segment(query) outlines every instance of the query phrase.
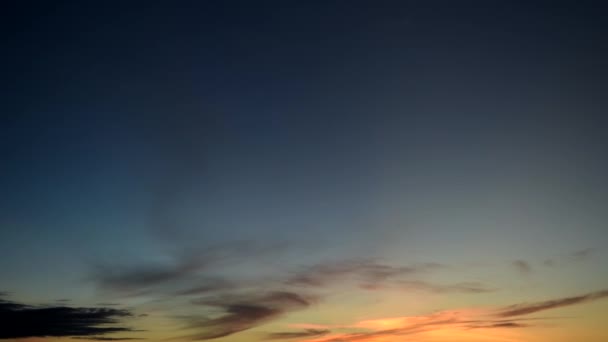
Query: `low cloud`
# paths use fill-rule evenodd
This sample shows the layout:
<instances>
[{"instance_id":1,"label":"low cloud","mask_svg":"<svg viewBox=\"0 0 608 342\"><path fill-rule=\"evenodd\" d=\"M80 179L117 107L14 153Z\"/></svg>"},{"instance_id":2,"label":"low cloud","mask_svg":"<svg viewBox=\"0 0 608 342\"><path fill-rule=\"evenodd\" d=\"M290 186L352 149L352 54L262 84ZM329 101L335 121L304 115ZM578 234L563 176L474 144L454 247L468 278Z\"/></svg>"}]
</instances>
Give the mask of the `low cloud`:
<instances>
[{"instance_id":1,"label":"low cloud","mask_svg":"<svg viewBox=\"0 0 608 342\"><path fill-rule=\"evenodd\" d=\"M122 320L132 315L129 311L110 308L76 308L64 306L31 306L6 300L0 300L0 339L11 339L33 337L86 337L90 339L96 339L104 337L99 335L133 331L121 325Z\"/></svg>"}]
</instances>

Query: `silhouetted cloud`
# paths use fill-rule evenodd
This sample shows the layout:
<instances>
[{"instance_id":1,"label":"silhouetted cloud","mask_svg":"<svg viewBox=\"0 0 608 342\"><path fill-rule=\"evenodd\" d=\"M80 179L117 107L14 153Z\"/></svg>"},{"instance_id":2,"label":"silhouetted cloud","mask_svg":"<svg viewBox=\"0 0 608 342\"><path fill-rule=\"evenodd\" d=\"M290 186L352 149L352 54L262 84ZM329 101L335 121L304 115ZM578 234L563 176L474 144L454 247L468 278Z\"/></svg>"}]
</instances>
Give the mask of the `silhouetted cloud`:
<instances>
[{"instance_id":1,"label":"silhouetted cloud","mask_svg":"<svg viewBox=\"0 0 608 342\"><path fill-rule=\"evenodd\" d=\"M122 319L132 315L127 311L109 308L75 308L63 306L31 306L5 300L0 300L0 339L9 339L31 337L65 337L69 336L80 337L98 338L106 334L132 331L131 329L118 325Z\"/></svg>"},{"instance_id":2,"label":"silhouetted cloud","mask_svg":"<svg viewBox=\"0 0 608 342\"><path fill-rule=\"evenodd\" d=\"M501 310L497 315L501 317L511 317L535 313L541 311L563 307L583 303L597 300L608 297L608 290L603 290L601 291L595 292L573 297L569 297L533 303L512 305Z\"/></svg>"},{"instance_id":3,"label":"silhouetted cloud","mask_svg":"<svg viewBox=\"0 0 608 342\"><path fill-rule=\"evenodd\" d=\"M324 329L305 329L307 330L296 332L277 332L266 335L265 339L269 340L292 339L298 338L315 337L322 336L330 333L330 330Z\"/></svg>"},{"instance_id":4,"label":"silhouetted cloud","mask_svg":"<svg viewBox=\"0 0 608 342\"><path fill-rule=\"evenodd\" d=\"M195 319L190 322L190 327L202 330L195 334L188 336L189 339L198 340L208 340L222 337L253 328L269 321L277 318L288 312L305 308L311 305L313 298L290 292L277 291L260 295L246 296L241 295L237 296L225 296L214 298L206 298L193 302L196 304L214 308L219 308L225 313L219 317L208 319Z\"/></svg>"},{"instance_id":5,"label":"silhouetted cloud","mask_svg":"<svg viewBox=\"0 0 608 342\"><path fill-rule=\"evenodd\" d=\"M520 273L524 275L527 275L531 273L532 272L532 268L529 263L523 260L514 260L512 264L515 269Z\"/></svg>"}]
</instances>

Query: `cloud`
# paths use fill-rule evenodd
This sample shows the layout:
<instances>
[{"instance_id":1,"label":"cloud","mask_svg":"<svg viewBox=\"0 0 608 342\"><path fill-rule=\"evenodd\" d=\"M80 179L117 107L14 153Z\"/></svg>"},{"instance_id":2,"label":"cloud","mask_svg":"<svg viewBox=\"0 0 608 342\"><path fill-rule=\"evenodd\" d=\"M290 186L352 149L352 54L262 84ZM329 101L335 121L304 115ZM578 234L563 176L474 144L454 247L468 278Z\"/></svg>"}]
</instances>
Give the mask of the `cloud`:
<instances>
[{"instance_id":1,"label":"cloud","mask_svg":"<svg viewBox=\"0 0 608 342\"><path fill-rule=\"evenodd\" d=\"M104 337L71 337L74 339L92 340L97 341L118 341L137 340L141 340L144 338L124 338Z\"/></svg>"},{"instance_id":2,"label":"cloud","mask_svg":"<svg viewBox=\"0 0 608 342\"><path fill-rule=\"evenodd\" d=\"M277 332L266 335L266 339L269 340L292 339L299 338L316 337L325 335L331 332L330 330L324 329L305 329L307 330L296 332Z\"/></svg>"},{"instance_id":3,"label":"cloud","mask_svg":"<svg viewBox=\"0 0 608 342\"><path fill-rule=\"evenodd\" d=\"M587 259L592 256L596 249L592 248L588 248L586 249L580 250L575 252L571 254L571 258L575 261L582 261Z\"/></svg>"},{"instance_id":4,"label":"cloud","mask_svg":"<svg viewBox=\"0 0 608 342\"><path fill-rule=\"evenodd\" d=\"M93 267L90 277L101 289L128 295L138 295L167 284L174 286L185 282L188 289L175 292L173 294L194 294L224 288L229 283L219 278L213 279L209 277L201 280L200 275L203 271L209 272L227 264L250 260L252 256L260 257L279 250L281 246L275 245L259 244L243 241L236 241L208 247L204 249L183 251L179 254L173 256L169 262L163 263L156 263L138 264L129 266L97 264ZM207 283L196 287L190 284L201 282Z\"/></svg>"},{"instance_id":5,"label":"cloud","mask_svg":"<svg viewBox=\"0 0 608 342\"><path fill-rule=\"evenodd\" d=\"M583 262L587 260L592 257L596 250L595 248L588 248L580 250L574 252L552 258L549 258L543 261L543 265L547 267L561 266L565 265L579 262Z\"/></svg>"},{"instance_id":6,"label":"cloud","mask_svg":"<svg viewBox=\"0 0 608 342\"><path fill-rule=\"evenodd\" d=\"M204 279L197 280L197 285L184 290L180 290L175 293L177 295L199 295L212 293L221 291L229 289L233 289L237 287L235 283L221 278L206 278Z\"/></svg>"},{"instance_id":7,"label":"cloud","mask_svg":"<svg viewBox=\"0 0 608 342\"><path fill-rule=\"evenodd\" d=\"M468 326L468 328L474 329L478 329L483 328L483 329L494 328L523 328L531 326L532 325L524 323L513 321L496 321L498 322L483 323L479 323L473 324Z\"/></svg>"},{"instance_id":8,"label":"cloud","mask_svg":"<svg viewBox=\"0 0 608 342\"><path fill-rule=\"evenodd\" d=\"M198 340L208 340L227 336L256 327L269 321L277 318L291 311L303 309L310 306L314 302L314 298L290 292L277 291L260 295L244 296L223 296L215 298L205 298L194 302L194 304L220 309L222 313L219 317L213 318L191 319L190 326L191 327L201 331L188 337L189 339Z\"/></svg>"},{"instance_id":9,"label":"cloud","mask_svg":"<svg viewBox=\"0 0 608 342\"><path fill-rule=\"evenodd\" d=\"M439 264L433 263L418 264L410 266L394 266L381 264L368 260L351 260L342 262L319 264L306 268L288 278L285 283L290 285L318 287L324 286L331 282L342 280L345 278L354 278L367 284L376 284L401 276L424 272L443 267Z\"/></svg>"},{"instance_id":10,"label":"cloud","mask_svg":"<svg viewBox=\"0 0 608 342\"><path fill-rule=\"evenodd\" d=\"M62 306L31 306L5 300L0 300L0 339L10 339L32 337L89 337L99 338L106 334L133 331L118 324L125 318L131 316L129 311L109 308L77 308Z\"/></svg>"},{"instance_id":11,"label":"cloud","mask_svg":"<svg viewBox=\"0 0 608 342\"><path fill-rule=\"evenodd\" d=\"M538 312L557 308L589 302L608 297L608 290L603 290L573 297L569 297L533 303L518 304L507 307L501 310L497 315L501 317L512 317L530 314Z\"/></svg>"},{"instance_id":12,"label":"cloud","mask_svg":"<svg viewBox=\"0 0 608 342\"><path fill-rule=\"evenodd\" d=\"M411 290L425 291L437 293L448 293L452 292L463 293L482 293L493 292L495 289L488 288L481 284L476 282L466 282L447 285L434 284L422 281L413 280L411 281L400 281L397 283L400 289Z\"/></svg>"},{"instance_id":13,"label":"cloud","mask_svg":"<svg viewBox=\"0 0 608 342\"><path fill-rule=\"evenodd\" d=\"M514 260L512 264L515 269L521 274L523 275L527 275L531 273L532 272L532 268L529 263L523 260Z\"/></svg>"}]
</instances>

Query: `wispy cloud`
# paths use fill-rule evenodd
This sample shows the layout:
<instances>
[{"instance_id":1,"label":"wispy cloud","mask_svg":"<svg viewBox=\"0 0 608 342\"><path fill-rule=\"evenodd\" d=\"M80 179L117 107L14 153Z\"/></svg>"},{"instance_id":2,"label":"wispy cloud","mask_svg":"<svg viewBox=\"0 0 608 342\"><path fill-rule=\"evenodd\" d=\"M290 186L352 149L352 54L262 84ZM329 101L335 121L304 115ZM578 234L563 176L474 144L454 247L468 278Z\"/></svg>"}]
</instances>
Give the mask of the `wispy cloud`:
<instances>
[{"instance_id":1,"label":"wispy cloud","mask_svg":"<svg viewBox=\"0 0 608 342\"><path fill-rule=\"evenodd\" d=\"M216 288L226 288L229 283L225 280L208 276L201 278L201 273L213 271L231 264L250 260L253 255L257 258L275 252L279 247L274 245L256 244L244 241L238 241L209 247L198 250L188 250L173 256L166 263L148 263L128 265L97 264L93 266L90 278L103 290L126 295L135 295L147 293L152 289L157 289L167 284L172 286L183 285L186 289L171 292L175 294L193 294L211 291Z\"/></svg>"},{"instance_id":2,"label":"wispy cloud","mask_svg":"<svg viewBox=\"0 0 608 342\"><path fill-rule=\"evenodd\" d=\"M105 336L99 336L113 333L128 332L133 330L121 325L122 320L132 315L129 311L110 308L78 308L63 306L32 306L5 300L0 300L0 339L10 339L32 337L78 337L99 338Z\"/></svg>"},{"instance_id":3,"label":"wispy cloud","mask_svg":"<svg viewBox=\"0 0 608 342\"><path fill-rule=\"evenodd\" d=\"M424 291L438 293L448 293L452 292L465 293L486 293L495 291L494 289L487 287L480 283L476 282L465 282L445 285L437 284L416 280L410 281L401 281L397 282L399 288L405 290Z\"/></svg>"},{"instance_id":4,"label":"wispy cloud","mask_svg":"<svg viewBox=\"0 0 608 342\"><path fill-rule=\"evenodd\" d=\"M325 335L330 333L330 330L326 329L307 329L303 331L291 332L280 332L270 333L265 336L265 340L273 340L290 339L301 338L316 337Z\"/></svg>"},{"instance_id":5,"label":"wispy cloud","mask_svg":"<svg viewBox=\"0 0 608 342\"><path fill-rule=\"evenodd\" d=\"M190 322L190 327L199 331L186 337L193 340L208 340L227 336L253 328L283 315L288 312L303 309L309 307L314 301L313 297L303 295L291 292L276 291L260 295L258 294L247 296L243 295L223 296L215 298L205 298L194 302L195 304L217 309L221 310L222 314L216 318L189 318Z\"/></svg>"},{"instance_id":6,"label":"wispy cloud","mask_svg":"<svg viewBox=\"0 0 608 342\"><path fill-rule=\"evenodd\" d=\"M340 281L348 278L367 284L375 284L387 281L397 277L415 274L434 270L442 267L442 265L434 263L429 263L417 264L409 266L396 266L381 264L371 260L347 260L347 261L331 263L322 263L305 268L294 274L286 280L286 284L291 285L318 287L324 286L332 282Z\"/></svg>"},{"instance_id":7,"label":"wispy cloud","mask_svg":"<svg viewBox=\"0 0 608 342\"><path fill-rule=\"evenodd\" d=\"M501 310L497 315L501 317L512 317L530 314L542 311L589 302L608 297L608 290L601 290L603 291L594 292L578 296L562 298L538 302L512 305Z\"/></svg>"},{"instance_id":8,"label":"wispy cloud","mask_svg":"<svg viewBox=\"0 0 608 342\"><path fill-rule=\"evenodd\" d=\"M564 265L570 264L572 263L583 262L589 259L593 256L596 251L596 248L586 248L584 249L578 250L571 253L561 255L550 258L543 261L543 265L549 267L559 266Z\"/></svg>"},{"instance_id":9,"label":"wispy cloud","mask_svg":"<svg viewBox=\"0 0 608 342\"><path fill-rule=\"evenodd\" d=\"M532 272L532 268L530 264L526 261L522 260L516 260L514 261L513 261L512 265L520 274L524 275L528 275Z\"/></svg>"}]
</instances>

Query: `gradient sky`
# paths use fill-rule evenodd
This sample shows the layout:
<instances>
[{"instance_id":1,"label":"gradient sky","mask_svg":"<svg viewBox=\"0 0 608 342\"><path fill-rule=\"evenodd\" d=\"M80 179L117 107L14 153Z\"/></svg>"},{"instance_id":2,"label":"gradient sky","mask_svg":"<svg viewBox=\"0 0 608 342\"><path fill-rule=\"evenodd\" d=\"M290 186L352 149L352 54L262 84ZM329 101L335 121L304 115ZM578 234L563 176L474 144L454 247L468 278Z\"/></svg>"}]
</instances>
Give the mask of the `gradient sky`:
<instances>
[{"instance_id":1,"label":"gradient sky","mask_svg":"<svg viewBox=\"0 0 608 342\"><path fill-rule=\"evenodd\" d=\"M3 4L0 196L0 339L20 341L121 340L177 341L420 342L539 342L608 342L608 133L608 6L600 1L327 1L21 1Z\"/></svg>"}]
</instances>

